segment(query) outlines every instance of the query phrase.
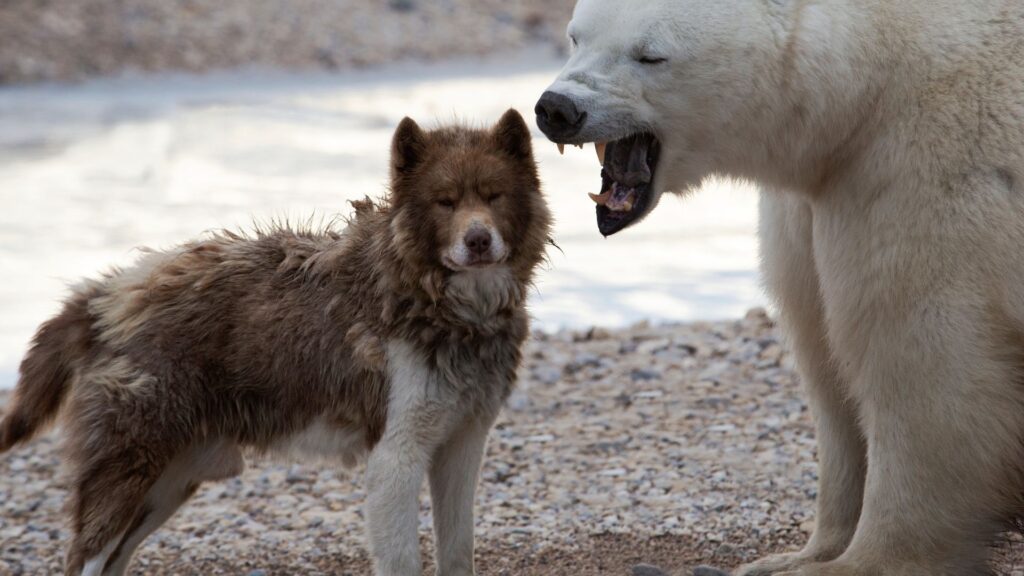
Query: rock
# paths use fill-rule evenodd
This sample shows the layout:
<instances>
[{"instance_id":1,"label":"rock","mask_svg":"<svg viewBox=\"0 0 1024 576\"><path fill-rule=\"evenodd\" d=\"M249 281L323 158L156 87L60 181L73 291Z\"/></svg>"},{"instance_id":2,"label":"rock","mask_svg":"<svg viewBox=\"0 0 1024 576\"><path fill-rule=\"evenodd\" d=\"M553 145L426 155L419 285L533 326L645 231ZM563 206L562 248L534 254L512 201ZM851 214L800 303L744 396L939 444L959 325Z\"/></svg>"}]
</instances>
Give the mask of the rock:
<instances>
[{"instance_id":1,"label":"rock","mask_svg":"<svg viewBox=\"0 0 1024 576\"><path fill-rule=\"evenodd\" d=\"M412 0L389 0L388 4L393 10L401 12L409 12L415 10L417 4Z\"/></svg>"},{"instance_id":2,"label":"rock","mask_svg":"<svg viewBox=\"0 0 1024 576\"><path fill-rule=\"evenodd\" d=\"M563 368L550 365L543 365L537 367L532 370L532 376L534 378L542 383L550 386L556 384L561 379L563 372Z\"/></svg>"},{"instance_id":3,"label":"rock","mask_svg":"<svg viewBox=\"0 0 1024 576\"><path fill-rule=\"evenodd\" d=\"M518 412L527 411L532 405L529 395L521 389L517 388L512 393L506 402L506 407L510 410Z\"/></svg>"},{"instance_id":4,"label":"rock","mask_svg":"<svg viewBox=\"0 0 1024 576\"><path fill-rule=\"evenodd\" d=\"M637 399L655 399L664 397L664 392L660 390L652 390L650 391L638 392L633 396Z\"/></svg>"},{"instance_id":5,"label":"rock","mask_svg":"<svg viewBox=\"0 0 1024 576\"><path fill-rule=\"evenodd\" d=\"M643 355L654 355L658 353L669 349L672 344L671 340L666 338L660 338L658 339L644 341L637 346L636 353Z\"/></svg>"},{"instance_id":6,"label":"rock","mask_svg":"<svg viewBox=\"0 0 1024 576\"><path fill-rule=\"evenodd\" d=\"M629 376L634 382L656 380L661 378L661 372L657 370L648 368L641 368L637 369L633 369Z\"/></svg>"},{"instance_id":7,"label":"rock","mask_svg":"<svg viewBox=\"0 0 1024 576\"><path fill-rule=\"evenodd\" d=\"M597 340L606 340L612 337L611 331L600 327L593 327L582 333L575 334L573 337L573 342L587 342Z\"/></svg>"},{"instance_id":8,"label":"rock","mask_svg":"<svg viewBox=\"0 0 1024 576\"><path fill-rule=\"evenodd\" d=\"M709 365L702 371L700 373L698 377L700 380L716 382L720 381L723 375L727 373L731 366L729 362L719 361Z\"/></svg>"},{"instance_id":9,"label":"rock","mask_svg":"<svg viewBox=\"0 0 1024 576\"><path fill-rule=\"evenodd\" d=\"M704 566L697 566L693 571L693 576L730 576L727 572L712 567Z\"/></svg>"},{"instance_id":10,"label":"rock","mask_svg":"<svg viewBox=\"0 0 1024 576\"><path fill-rule=\"evenodd\" d=\"M566 368L567 373L575 373L581 371L586 368L595 368L601 366L601 358L595 354L587 352L583 352L576 355L573 361Z\"/></svg>"},{"instance_id":11,"label":"rock","mask_svg":"<svg viewBox=\"0 0 1024 576\"><path fill-rule=\"evenodd\" d=\"M638 564L632 567L632 576L668 576L668 574L659 568L655 566L647 564Z\"/></svg>"}]
</instances>

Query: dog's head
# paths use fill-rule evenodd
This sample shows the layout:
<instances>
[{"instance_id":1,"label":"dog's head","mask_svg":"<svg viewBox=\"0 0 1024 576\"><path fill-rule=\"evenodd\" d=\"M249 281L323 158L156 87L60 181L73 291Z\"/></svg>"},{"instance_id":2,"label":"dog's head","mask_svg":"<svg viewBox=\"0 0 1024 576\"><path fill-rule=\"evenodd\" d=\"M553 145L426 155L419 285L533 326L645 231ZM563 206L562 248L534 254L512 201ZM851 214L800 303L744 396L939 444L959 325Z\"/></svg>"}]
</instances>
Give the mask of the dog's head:
<instances>
[{"instance_id":1,"label":"dog's head","mask_svg":"<svg viewBox=\"0 0 1024 576\"><path fill-rule=\"evenodd\" d=\"M528 128L518 111L508 110L491 130L481 130L458 126L423 131L411 118L404 118L395 132L392 143L391 176L392 234L401 258L430 268L456 274L496 267L508 267L518 278L528 280L534 267L542 260L550 229L550 215L541 191Z\"/></svg>"}]
</instances>

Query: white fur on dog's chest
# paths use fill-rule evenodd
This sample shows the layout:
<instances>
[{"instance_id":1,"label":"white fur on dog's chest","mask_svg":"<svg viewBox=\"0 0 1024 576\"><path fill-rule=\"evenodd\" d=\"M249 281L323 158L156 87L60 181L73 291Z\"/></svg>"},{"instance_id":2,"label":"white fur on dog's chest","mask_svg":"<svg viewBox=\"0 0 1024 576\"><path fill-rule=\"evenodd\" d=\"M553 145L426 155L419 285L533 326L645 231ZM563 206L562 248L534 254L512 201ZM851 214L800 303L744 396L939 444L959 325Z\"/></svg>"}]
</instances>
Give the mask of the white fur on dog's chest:
<instances>
[{"instance_id":1,"label":"white fur on dog's chest","mask_svg":"<svg viewBox=\"0 0 1024 576\"><path fill-rule=\"evenodd\" d=\"M501 392L502 382L492 369L473 357L458 358L458 350L448 351L456 357L452 370L437 369L437 359L428 360L423 351L408 342L394 341L388 344L388 373L390 392L385 435L396 433L445 436L458 424L481 410L497 412L503 399Z\"/></svg>"},{"instance_id":2,"label":"white fur on dog's chest","mask_svg":"<svg viewBox=\"0 0 1024 576\"><path fill-rule=\"evenodd\" d=\"M397 424L396 420L403 418L414 417L419 414L436 411L443 414L445 418L459 417L459 399L456 386L435 368L433 361L429 361L422 350L405 341L397 340L388 343L388 383L390 391L387 424L388 429Z\"/></svg>"}]
</instances>

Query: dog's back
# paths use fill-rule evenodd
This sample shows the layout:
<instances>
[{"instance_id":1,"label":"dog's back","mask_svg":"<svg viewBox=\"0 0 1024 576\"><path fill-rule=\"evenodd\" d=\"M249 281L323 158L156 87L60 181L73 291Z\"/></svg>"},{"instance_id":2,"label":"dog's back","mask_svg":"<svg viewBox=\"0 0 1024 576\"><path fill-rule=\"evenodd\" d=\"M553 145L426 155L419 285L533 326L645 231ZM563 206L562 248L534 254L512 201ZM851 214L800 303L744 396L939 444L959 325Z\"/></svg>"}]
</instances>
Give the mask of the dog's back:
<instances>
[{"instance_id":1,"label":"dog's back","mask_svg":"<svg viewBox=\"0 0 1024 576\"><path fill-rule=\"evenodd\" d=\"M4 448L28 436L56 412L65 394L74 388L73 404L91 414L114 409L115 404L130 403L147 415L138 424L151 429L154 413L166 420L168 437L160 441L174 451L174 438L192 438L200 425L206 434L227 435L260 446L300 425L313 411L335 413L338 419L351 418L369 427L371 442L380 436L384 416L372 401L383 396L380 361L364 343L356 355L349 332L372 310L379 309L363 258L369 237L366 233L298 232L279 227L250 237L224 232L168 252L149 252L132 268L112 272L101 281L83 284L65 306L64 311L40 330L23 364L15 410L4 422ZM373 227L378 214L365 214L356 226ZM152 411L143 409L150 398L155 404Z\"/></svg>"}]
</instances>

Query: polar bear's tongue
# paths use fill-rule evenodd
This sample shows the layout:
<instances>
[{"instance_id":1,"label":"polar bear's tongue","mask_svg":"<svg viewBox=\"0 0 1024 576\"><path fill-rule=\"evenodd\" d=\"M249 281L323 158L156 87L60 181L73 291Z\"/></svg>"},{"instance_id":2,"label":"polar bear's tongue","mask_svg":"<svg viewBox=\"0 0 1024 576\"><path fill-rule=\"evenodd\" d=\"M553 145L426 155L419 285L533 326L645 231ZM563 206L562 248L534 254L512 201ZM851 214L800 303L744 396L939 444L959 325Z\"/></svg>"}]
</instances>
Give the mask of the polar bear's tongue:
<instances>
[{"instance_id":1,"label":"polar bear's tongue","mask_svg":"<svg viewBox=\"0 0 1024 576\"><path fill-rule=\"evenodd\" d=\"M635 202L637 194L637 190L620 184L614 181L612 187L608 190L599 195L591 194L589 195L596 203L605 207L614 212L627 212L631 211Z\"/></svg>"},{"instance_id":2,"label":"polar bear's tongue","mask_svg":"<svg viewBox=\"0 0 1024 576\"><path fill-rule=\"evenodd\" d=\"M649 184L652 178L651 168L648 164L648 154L652 139L649 135L635 135L626 138L608 143L605 152L604 169L611 180L629 187L634 188L644 184Z\"/></svg>"}]
</instances>

